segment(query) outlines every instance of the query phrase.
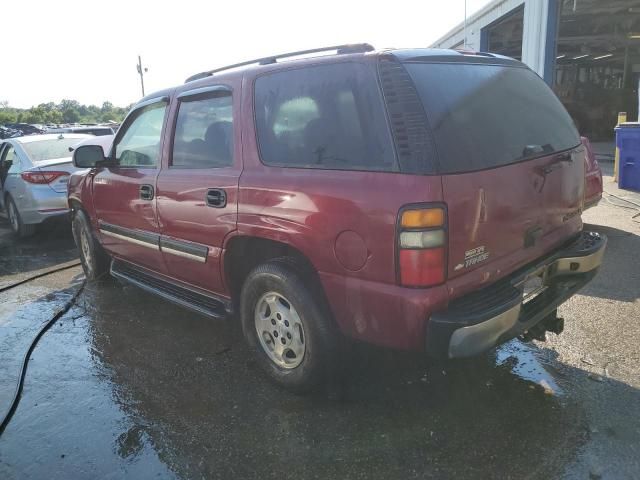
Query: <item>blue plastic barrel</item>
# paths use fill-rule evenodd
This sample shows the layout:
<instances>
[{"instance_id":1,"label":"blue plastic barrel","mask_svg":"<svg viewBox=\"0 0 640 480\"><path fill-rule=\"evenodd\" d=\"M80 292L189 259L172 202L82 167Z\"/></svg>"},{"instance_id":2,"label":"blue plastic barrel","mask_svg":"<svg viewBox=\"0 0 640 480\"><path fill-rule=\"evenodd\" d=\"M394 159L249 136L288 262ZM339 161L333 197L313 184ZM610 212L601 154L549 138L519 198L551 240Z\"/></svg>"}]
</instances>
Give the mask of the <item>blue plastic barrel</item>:
<instances>
[{"instance_id":1,"label":"blue plastic barrel","mask_svg":"<svg viewBox=\"0 0 640 480\"><path fill-rule=\"evenodd\" d=\"M640 122L627 122L619 125L615 128L616 136L616 145L619 149L619 177L618 186L623 189L640 191Z\"/></svg>"}]
</instances>

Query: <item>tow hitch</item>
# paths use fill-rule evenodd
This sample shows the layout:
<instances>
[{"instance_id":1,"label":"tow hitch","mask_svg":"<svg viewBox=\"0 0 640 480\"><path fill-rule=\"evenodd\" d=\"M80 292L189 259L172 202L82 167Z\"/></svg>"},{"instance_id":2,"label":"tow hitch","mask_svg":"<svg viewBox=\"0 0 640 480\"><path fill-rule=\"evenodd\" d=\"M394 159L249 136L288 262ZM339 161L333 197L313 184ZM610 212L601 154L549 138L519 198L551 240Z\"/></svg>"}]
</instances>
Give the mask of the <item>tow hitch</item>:
<instances>
[{"instance_id":1,"label":"tow hitch","mask_svg":"<svg viewBox=\"0 0 640 480\"><path fill-rule=\"evenodd\" d=\"M546 333L547 331L558 335L564 331L564 319L557 316L557 309L550 313L541 321L528 330L520 337L522 341L528 342L532 340L546 341Z\"/></svg>"}]
</instances>

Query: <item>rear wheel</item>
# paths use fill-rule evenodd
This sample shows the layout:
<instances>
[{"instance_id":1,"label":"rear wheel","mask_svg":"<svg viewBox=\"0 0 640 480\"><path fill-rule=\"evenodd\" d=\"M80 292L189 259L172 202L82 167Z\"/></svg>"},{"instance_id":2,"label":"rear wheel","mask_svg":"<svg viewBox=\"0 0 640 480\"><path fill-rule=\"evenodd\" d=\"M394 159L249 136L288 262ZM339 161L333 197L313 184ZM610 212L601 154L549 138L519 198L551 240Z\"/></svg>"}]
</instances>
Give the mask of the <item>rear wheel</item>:
<instances>
[{"instance_id":1,"label":"rear wheel","mask_svg":"<svg viewBox=\"0 0 640 480\"><path fill-rule=\"evenodd\" d=\"M74 212L72 227L74 238L79 251L81 263L87 280L93 281L98 279L108 272L109 262L110 259L108 255L94 237L92 231L89 221L86 215L83 211L79 210Z\"/></svg>"},{"instance_id":2,"label":"rear wheel","mask_svg":"<svg viewBox=\"0 0 640 480\"><path fill-rule=\"evenodd\" d=\"M36 225L30 224L24 224L18 211L17 207L11 197L7 197L6 204L6 209L8 218L13 232L21 238L25 238L34 234L36 230Z\"/></svg>"},{"instance_id":3,"label":"rear wheel","mask_svg":"<svg viewBox=\"0 0 640 480\"><path fill-rule=\"evenodd\" d=\"M323 305L323 300L291 265L280 261L272 261L256 267L248 276L241 291L240 312L244 334L258 362L267 374L280 385L297 392L304 392L325 384L335 370L340 335Z\"/></svg>"}]
</instances>

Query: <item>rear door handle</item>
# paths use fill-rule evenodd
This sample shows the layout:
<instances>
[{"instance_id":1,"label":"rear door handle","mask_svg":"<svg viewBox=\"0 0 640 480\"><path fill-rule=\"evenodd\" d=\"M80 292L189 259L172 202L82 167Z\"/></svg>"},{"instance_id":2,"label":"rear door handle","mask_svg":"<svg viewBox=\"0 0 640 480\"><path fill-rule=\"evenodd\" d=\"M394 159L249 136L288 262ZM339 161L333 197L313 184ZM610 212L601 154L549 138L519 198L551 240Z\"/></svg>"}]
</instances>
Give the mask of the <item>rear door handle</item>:
<instances>
[{"instance_id":1,"label":"rear door handle","mask_svg":"<svg viewBox=\"0 0 640 480\"><path fill-rule=\"evenodd\" d=\"M152 185L144 184L142 185L141 185L139 190L140 194L140 199L145 200L152 200L154 197L154 189Z\"/></svg>"},{"instance_id":2,"label":"rear door handle","mask_svg":"<svg viewBox=\"0 0 640 480\"><path fill-rule=\"evenodd\" d=\"M227 195L225 189L208 189L206 195L206 202L208 206L216 208L222 208L226 206L227 202Z\"/></svg>"}]
</instances>

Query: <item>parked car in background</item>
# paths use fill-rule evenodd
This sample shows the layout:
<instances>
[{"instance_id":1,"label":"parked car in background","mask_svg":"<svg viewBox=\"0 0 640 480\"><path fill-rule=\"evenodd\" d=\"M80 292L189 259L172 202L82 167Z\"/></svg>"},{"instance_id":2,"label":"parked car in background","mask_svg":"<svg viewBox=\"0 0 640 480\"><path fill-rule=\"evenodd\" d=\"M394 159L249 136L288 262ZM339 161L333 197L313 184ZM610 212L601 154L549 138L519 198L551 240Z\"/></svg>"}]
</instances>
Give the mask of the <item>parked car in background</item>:
<instances>
[{"instance_id":1,"label":"parked car in background","mask_svg":"<svg viewBox=\"0 0 640 480\"><path fill-rule=\"evenodd\" d=\"M31 135L44 133L44 129L39 125L34 125L23 123L11 123L9 124L5 124L5 126L22 132L22 135Z\"/></svg>"},{"instance_id":2,"label":"parked car in background","mask_svg":"<svg viewBox=\"0 0 640 480\"><path fill-rule=\"evenodd\" d=\"M90 136L81 134L51 135L44 134L6 139L0 143L0 204L6 212L13 232L21 237L25 237L34 233L37 225L48 219L68 215L67 192L67 184L70 174L77 169L73 167L69 147Z\"/></svg>"},{"instance_id":3,"label":"parked car in background","mask_svg":"<svg viewBox=\"0 0 640 480\"><path fill-rule=\"evenodd\" d=\"M18 137L23 135L21 131L8 127L4 126L0 126L0 139L11 138Z\"/></svg>"},{"instance_id":4,"label":"parked car in background","mask_svg":"<svg viewBox=\"0 0 640 480\"><path fill-rule=\"evenodd\" d=\"M69 147L70 154L77 148L84 145L97 145L101 147L105 151L109 151L111 147L114 137L114 135L103 135L101 136L93 136L86 138L75 144Z\"/></svg>"},{"instance_id":5,"label":"parked car in background","mask_svg":"<svg viewBox=\"0 0 640 480\"><path fill-rule=\"evenodd\" d=\"M261 59L196 75L183 85L149 95L135 105L120 128L109 151L90 144L74 150L74 165L91 169L73 174L68 184L74 234L86 276L93 280L106 272L211 318L225 317L237 310L246 338L260 366L279 384L299 391L315 387L340 369L341 335L392 348L424 351L438 358L472 357L514 337L543 340L547 331L561 333L564 321L557 316L557 308L594 277L602 261L607 238L582 229L586 151L568 113L542 79L520 62L495 54L424 49L374 51L365 44L326 48L337 54L308 58L323 49Z\"/></svg>"},{"instance_id":6,"label":"parked car in background","mask_svg":"<svg viewBox=\"0 0 640 480\"><path fill-rule=\"evenodd\" d=\"M587 209L597 205L602 198L603 190L602 170L597 160L589 139L585 137L581 137L581 140L586 149L585 164L585 181L584 204L584 209Z\"/></svg>"},{"instance_id":7,"label":"parked car in background","mask_svg":"<svg viewBox=\"0 0 640 480\"><path fill-rule=\"evenodd\" d=\"M73 126L69 127L63 127L51 128L47 129L47 133L79 133L88 134L96 136L113 135L115 132L113 128L109 126Z\"/></svg>"}]
</instances>

